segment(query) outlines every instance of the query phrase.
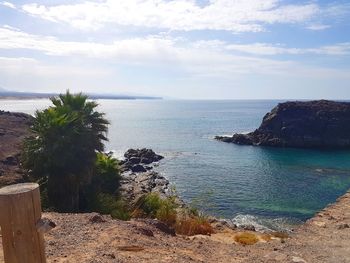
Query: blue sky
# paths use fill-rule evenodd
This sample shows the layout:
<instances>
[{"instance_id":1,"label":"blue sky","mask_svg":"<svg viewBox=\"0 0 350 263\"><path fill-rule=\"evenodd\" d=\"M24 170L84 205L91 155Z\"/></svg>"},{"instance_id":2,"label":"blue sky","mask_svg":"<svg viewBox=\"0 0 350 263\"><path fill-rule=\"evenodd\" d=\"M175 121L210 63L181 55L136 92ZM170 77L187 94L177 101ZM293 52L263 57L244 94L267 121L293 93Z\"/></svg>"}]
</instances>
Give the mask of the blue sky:
<instances>
[{"instance_id":1,"label":"blue sky","mask_svg":"<svg viewBox=\"0 0 350 263\"><path fill-rule=\"evenodd\" d=\"M9 90L51 92L61 92L67 90L104 93L157 95L171 98L210 99L350 99L350 1L339 1L237 0L121 0L33 1L0 1L0 86Z\"/></svg>"}]
</instances>

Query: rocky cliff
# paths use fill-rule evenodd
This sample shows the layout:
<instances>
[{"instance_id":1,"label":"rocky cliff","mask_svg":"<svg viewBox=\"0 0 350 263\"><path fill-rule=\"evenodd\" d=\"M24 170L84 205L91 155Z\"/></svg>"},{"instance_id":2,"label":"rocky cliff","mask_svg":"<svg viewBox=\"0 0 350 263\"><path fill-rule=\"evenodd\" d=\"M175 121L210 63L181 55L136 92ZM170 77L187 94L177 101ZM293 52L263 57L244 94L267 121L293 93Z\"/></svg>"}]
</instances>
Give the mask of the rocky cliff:
<instances>
[{"instance_id":1,"label":"rocky cliff","mask_svg":"<svg viewBox=\"0 0 350 263\"><path fill-rule=\"evenodd\" d=\"M25 176L23 172L19 167L19 157L23 141L23 139L31 134L30 130L30 126L33 120L32 116L22 113L16 113L12 112L0 111L0 187L2 186L25 181Z\"/></svg>"},{"instance_id":2,"label":"rocky cliff","mask_svg":"<svg viewBox=\"0 0 350 263\"><path fill-rule=\"evenodd\" d=\"M304 102L300 101L280 103L270 112L265 115L259 128L253 132L246 134L235 134L231 137L221 136L217 136L216 139L224 142L228 142L245 145L255 145L285 147L318 148L350 148L350 103L344 102L339 102L323 100L311 101Z\"/></svg>"}]
</instances>

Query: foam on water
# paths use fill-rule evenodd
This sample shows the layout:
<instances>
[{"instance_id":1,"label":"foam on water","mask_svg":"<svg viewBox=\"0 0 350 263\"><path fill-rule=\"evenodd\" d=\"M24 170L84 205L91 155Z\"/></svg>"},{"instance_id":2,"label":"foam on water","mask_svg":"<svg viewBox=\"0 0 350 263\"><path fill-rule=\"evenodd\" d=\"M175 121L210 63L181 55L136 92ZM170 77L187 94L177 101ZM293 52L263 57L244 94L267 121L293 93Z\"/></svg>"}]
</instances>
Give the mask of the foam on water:
<instances>
[{"instance_id":1,"label":"foam on water","mask_svg":"<svg viewBox=\"0 0 350 263\"><path fill-rule=\"evenodd\" d=\"M247 225L253 225L257 231L264 232L269 232L274 231L283 232L287 231L288 232L292 232L295 227L301 223L302 223L302 221L295 219L287 218L283 217L277 218L272 218L253 215L244 214L239 214L230 220L232 223L238 226Z\"/></svg>"}]
</instances>

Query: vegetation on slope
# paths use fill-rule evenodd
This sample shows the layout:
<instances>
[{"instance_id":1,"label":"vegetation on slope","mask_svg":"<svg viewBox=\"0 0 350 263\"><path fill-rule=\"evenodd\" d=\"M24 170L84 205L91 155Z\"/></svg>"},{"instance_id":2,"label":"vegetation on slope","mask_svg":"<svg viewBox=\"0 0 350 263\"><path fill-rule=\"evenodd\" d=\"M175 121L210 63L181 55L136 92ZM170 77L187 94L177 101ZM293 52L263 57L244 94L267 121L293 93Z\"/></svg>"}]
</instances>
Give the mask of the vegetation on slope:
<instances>
[{"instance_id":1,"label":"vegetation on slope","mask_svg":"<svg viewBox=\"0 0 350 263\"><path fill-rule=\"evenodd\" d=\"M87 96L80 94L72 94L68 91L55 98L51 98L53 106L41 111L36 112L32 128L33 136L26 140L23 153L23 166L32 179L40 182L44 209L45 208L60 212L86 212L95 211L104 214L109 214L114 218L128 220L131 216L138 217L156 218L182 234L188 235L201 234L209 234L213 231L206 218L195 213L190 209L178 209L175 195L164 199L155 193L146 194L140 198L134 206L124 203L118 193L121 178L117 160L110 155L103 153L109 123L105 118L104 113L96 112L97 102L89 101Z\"/></svg>"},{"instance_id":2,"label":"vegetation on slope","mask_svg":"<svg viewBox=\"0 0 350 263\"><path fill-rule=\"evenodd\" d=\"M60 212L75 212L80 211L80 193L91 184L97 157L97 152L102 152L104 149L103 141L107 141L106 134L109 122L105 119L104 114L96 111L97 103L93 101L88 101L88 97L82 94L71 94L68 90L66 94L62 94L55 98L50 98L54 105L42 111L36 111L32 130L34 135L25 141L23 156L23 166L32 178L39 180L47 192L48 204Z\"/></svg>"}]
</instances>

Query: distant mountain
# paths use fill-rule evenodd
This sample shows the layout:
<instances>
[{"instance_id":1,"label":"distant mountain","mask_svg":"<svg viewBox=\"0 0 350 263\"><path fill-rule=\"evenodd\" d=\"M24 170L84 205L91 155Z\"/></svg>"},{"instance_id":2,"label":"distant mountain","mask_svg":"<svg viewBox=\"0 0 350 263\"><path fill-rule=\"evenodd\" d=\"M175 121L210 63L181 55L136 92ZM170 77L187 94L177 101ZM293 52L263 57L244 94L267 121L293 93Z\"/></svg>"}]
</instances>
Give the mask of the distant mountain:
<instances>
[{"instance_id":1,"label":"distant mountain","mask_svg":"<svg viewBox=\"0 0 350 263\"><path fill-rule=\"evenodd\" d=\"M49 98L53 96L57 96L59 94L57 93L43 93L29 92L25 92L9 91L0 87L0 99L3 98L9 98L7 97L23 99L32 98ZM163 98L161 97L148 96L128 95L109 94L105 94L91 93L92 94L87 93L88 96L93 99L105 99L126 100L147 99L153 100L158 99L158 100Z\"/></svg>"}]
</instances>

